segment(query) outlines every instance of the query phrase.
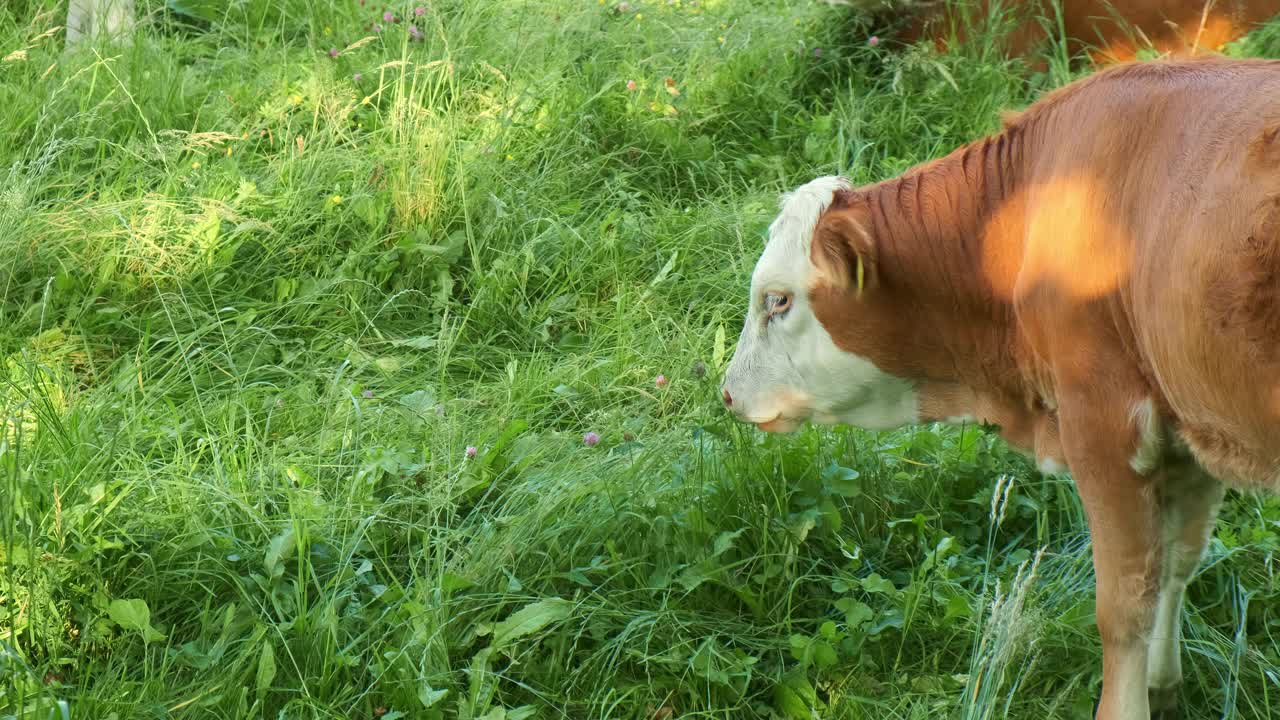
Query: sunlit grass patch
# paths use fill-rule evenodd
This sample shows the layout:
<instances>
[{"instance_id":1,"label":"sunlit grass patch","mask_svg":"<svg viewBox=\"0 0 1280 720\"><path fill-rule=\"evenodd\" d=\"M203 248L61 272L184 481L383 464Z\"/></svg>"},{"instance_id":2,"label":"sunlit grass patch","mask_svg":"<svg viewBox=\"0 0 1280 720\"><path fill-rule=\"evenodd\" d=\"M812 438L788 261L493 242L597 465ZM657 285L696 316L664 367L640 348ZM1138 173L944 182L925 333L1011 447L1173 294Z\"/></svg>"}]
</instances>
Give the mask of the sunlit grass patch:
<instances>
[{"instance_id":1,"label":"sunlit grass patch","mask_svg":"<svg viewBox=\"0 0 1280 720\"><path fill-rule=\"evenodd\" d=\"M1079 69L1037 76L975 44L944 54L869 40L878 30L847 8L820 3L719 1L362 3L358 0L151 3L137 44L62 50L51 1L26 0L0 13L0 64L0 341L5 359L0 475L0 715L65 701L73 716L290 717L810 717L1070 717L1089 713L1100 683L1087 534L1070 482L1046 478L981 429L913 428L882 434L810 429L778 439L729 422L718 405L717 384L742 320L747 279L781 191L821 173L844 172L860 182L882 179L998 126L997 109L1020 106ZM1189 602L1186 701L1264 719L1274 692L1276 502L1235 496Z\"/></svg>"}]
</instances>

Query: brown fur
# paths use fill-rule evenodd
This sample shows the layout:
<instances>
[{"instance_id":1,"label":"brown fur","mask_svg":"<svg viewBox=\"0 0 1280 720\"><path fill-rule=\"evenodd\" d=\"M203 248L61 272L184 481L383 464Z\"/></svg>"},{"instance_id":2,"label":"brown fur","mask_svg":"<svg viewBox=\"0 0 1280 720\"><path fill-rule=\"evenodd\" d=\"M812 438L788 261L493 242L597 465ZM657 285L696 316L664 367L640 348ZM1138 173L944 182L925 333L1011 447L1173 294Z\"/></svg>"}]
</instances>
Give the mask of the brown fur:
<instances>
[{"instance_id":1,"label":"brown fur","mask_svg":"<svg viewBox=\"0 0 1280 720\"><path fill-rule=\"evenodd\" d=\"M815 314L840 347L917 384L922 415L939 420L967 413L1001 426L1009 441L1069 464L1090 518L1098 577L1098 612L1104 647L1104 694L1099 717L1121 717L1121 686L1131 682L1159 578L1159 472L1143 471L1131 461L1144 445L1159 442L1134 414L1148 399L1162 427L1185 445L1203 469L1232 486L1280 490L1280 114L1280 61L1203 59L1119 66L1049 94L998 132L884 182L838 195L815 229L812 258L820 271L810 297ZM857 298L846 269L860 256L867 258L868 290Z\"/></svg>"},{"instance_id":2,"label":"brown fur","mask_svg":"<svg viewBox=\"0 0 1280 720\"><path fill-rule=\"evenodd\" d=\"M1061 0L1062 30L1072 54L1084 51L1097 63L1127 62L1134 59L1138 51L1149 46L1160 53L1182 58L1206 51L1214 51L1246 34L1259 24L1280 13L1280 3L1275 0ZM988 17L994 3L990 0L975 0L967 5L962 2L930 2L912 14L901 38L908 43L930 38L940 49L945 46L950 27L957 26L957 39L962 40L965 16L976 26ZM1019 23L1006 40L1005 50L1014 56L1025 56L1050 36L1036 17L1049 18L1055 38L1058 32L1054 7L1046 0L1001 0L1000 7Z\"/></svg>"}]
</instances>

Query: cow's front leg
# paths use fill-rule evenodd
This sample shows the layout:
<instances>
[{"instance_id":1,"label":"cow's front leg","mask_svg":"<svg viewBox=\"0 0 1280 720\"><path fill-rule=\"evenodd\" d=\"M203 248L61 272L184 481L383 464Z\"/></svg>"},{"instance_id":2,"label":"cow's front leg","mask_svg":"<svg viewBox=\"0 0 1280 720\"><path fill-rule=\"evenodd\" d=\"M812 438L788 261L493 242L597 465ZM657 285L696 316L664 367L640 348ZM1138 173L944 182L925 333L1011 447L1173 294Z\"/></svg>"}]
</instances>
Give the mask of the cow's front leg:
<instances>
[{"instance_id":1,"label":"cow's front leg","mask_svg":"<svg viewBox=\"0 0 1280 720\"><path fill-rule=\"evenodd\" d=\"M1087 515L1091 533L1096 582L1096 613L1103 653L1103 688L1097 715L1098 720L1149 720L1148 674L1148 645L1155 617L1161 569L1161 539L1160 510L1152 468L1140 461L1157 449L1148 445L1159 440L1149 434L1152 426L1142 414L1143 394L1103 383L1079 386L1061 395L1060 416L1063 447Z\"/></svg>"}]
</instances>

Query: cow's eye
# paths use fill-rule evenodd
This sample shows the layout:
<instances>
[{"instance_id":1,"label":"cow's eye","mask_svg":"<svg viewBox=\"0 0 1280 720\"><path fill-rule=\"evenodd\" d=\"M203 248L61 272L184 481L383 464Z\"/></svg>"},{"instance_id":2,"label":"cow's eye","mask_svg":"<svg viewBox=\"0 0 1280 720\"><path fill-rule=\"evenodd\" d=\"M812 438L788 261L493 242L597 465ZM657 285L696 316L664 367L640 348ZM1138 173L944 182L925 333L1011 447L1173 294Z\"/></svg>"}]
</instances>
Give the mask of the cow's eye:
<instances>
[{"instance_id":1,"label":"cow's eye","mask_svg":"<svg viewBox=\"0 0 1280 720\"><path fill-rule=\"evenodd\" d=\"M772 318L783 315L790 309L792 302L791 295L787 293L775 292L770 292L765 294L764 303L764 308L768 317Z\"/></svg>"}]
</instances>

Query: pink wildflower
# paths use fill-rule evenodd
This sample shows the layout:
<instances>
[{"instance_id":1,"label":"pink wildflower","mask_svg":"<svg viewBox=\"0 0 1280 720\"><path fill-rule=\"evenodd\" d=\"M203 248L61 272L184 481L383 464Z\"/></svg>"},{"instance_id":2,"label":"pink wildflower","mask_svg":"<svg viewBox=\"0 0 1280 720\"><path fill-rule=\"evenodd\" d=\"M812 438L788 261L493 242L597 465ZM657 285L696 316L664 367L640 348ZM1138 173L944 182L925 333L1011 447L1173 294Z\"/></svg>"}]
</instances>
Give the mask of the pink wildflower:
<instances>
[{"instance_id":1,"label":"pink wildflower","mask_svg":"<svg viewBox=\"0 0 1280 720\"><path fill-rule=\"evenodd\" d=\"M873 35L868 40L868 46L874 47L878 45L880 41L878 37Z\"/></svg>"},{"instance_id":2,"label":"pink wildflower","mask_svg":"<svg viewBox=\"0 0 1280 720\"><path fill-rule=\"evenodd\" d=\"M475 446L468 446L465 451L466 457L469 458L474 458L477 456L478 450Z\"/></svg>"},{"instance_id":3,"label":"pink wildflower","mask_svg":"<svg viewBox=\"0 0 1280 720\"><path fill-rule=\"evenodd\" d=\"M583 443L589 447L594 446L600 442L600 436L593 431L586 433L583 438Z\"/></svg>"},{"instance_id":4,"label":"pink wildflower","mask_svg":"<svg viewBox=\"0 0 1280 720\"><path fill-rule=\"evenodd\" d=\"M626 83L626 87L628 91L634 91L637 87L637 83L633 80L628 80Z\"/></svg>"},{"instance_id":5,"label":"pink wildflower","mask_svg":"<svg viewBox=\"0 0 1280 720\"><path fill-rule=\"evenodd\" d=\"M667 378L662 374L658 374L655 380L656 387L661 388L665 387L667 384Z\"/></svg>"}]
</instances>

